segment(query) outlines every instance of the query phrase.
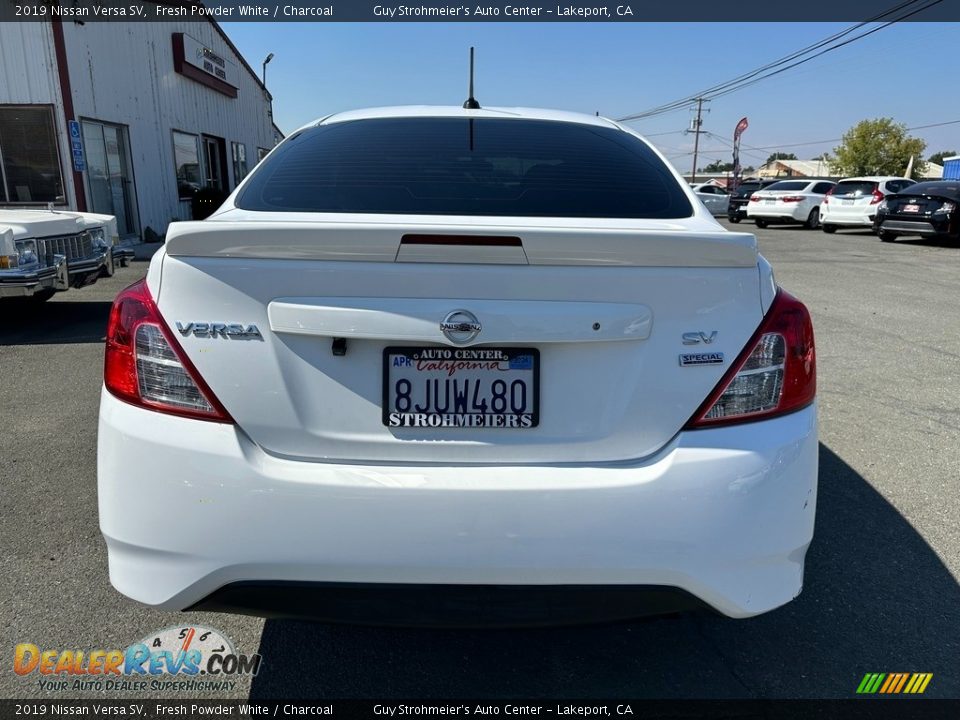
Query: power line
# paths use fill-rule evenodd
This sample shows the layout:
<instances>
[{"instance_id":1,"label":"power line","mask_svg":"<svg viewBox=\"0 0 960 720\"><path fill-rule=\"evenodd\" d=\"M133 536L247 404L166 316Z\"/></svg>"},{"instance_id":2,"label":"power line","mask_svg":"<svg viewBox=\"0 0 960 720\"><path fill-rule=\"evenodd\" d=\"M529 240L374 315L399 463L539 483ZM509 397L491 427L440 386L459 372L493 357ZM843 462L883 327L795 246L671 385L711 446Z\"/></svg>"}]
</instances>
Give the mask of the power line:
<instances>
[{"instance_id":1,"label":"power line","mask_svg":"<svg viewBox=\"0 0 960 720\"><path fill-rule=\"evenodd\" d=\"M724 138L709 131L703 131L712 138L726 145L728 148L733 149L735 146ZM747 145L748 150L746 151L742 150L743 146L741 143L741 153L758 159L763 156L749 151L750 149L754 149Z\"/></svg>"},{"instance_id":2,"label":"power line","mask_svg":"<svg viewBox=\"0 0 960 720\"><path fill-rule=\"evenodd\" d=\"M688 131L682 130L678 130L676 131L671 131L649 134L644 134L645 138L662 136L676 134L683 134Z\"/></svg>"},{"instance_id":3,"label":"power line","mask_svg":"<svg viewBox=\"0 0 960 720\"><path fill-rule=\"evenodd\" d=\"M867 21L859 23L816 43L731 80L712 87L696 95L678 100L642 113L625 117L623 121L642 118L673 111L691 103L698 95L718 97L755 83L832 51L887 27L895 22L905 19L942 1L934 0L927 5L885 23L878 27L836 45L828 47L815 55L800 60L786 67L781 66L840 39L872 22L905 9L911 5L926 0L907 0L907 1L876 16ZM768 70L773 70L760 78L756 76Z\"/></svg>"},{"instance_id":4,"label":"power line","mask_svg":"<svg viewBox=\"0 0 960 720\"><path fill-rule=\"evenodd\" d=\"M674 111L691 104L699 98L708 99L725 95L786 71L870 35L938 4L944 0L907 0L900 4L881 13L868 20L849 27L822 40L726 82L714 86L691 96L659 106L647 111L623 117L619 121L623 122L640 119ZM869 24L906 10L920 2L927 3L865 32L838 43L838 41Z\"/></svg>"},{"instance_id":5,"label":"power line","mask_svg":"<svg viewBox=\"0 0 960 720\"><path fill-rule=\"evenodd\" d=\"M766 146L746 146L752 150L776 150L785 148L809 146L812 145L819 145L836 142L841 142L843 138L837 138L813 141ZM911 131L960 124L960 119L915 126L904 128L908 131Z\"/></svg>"}]
</instances>

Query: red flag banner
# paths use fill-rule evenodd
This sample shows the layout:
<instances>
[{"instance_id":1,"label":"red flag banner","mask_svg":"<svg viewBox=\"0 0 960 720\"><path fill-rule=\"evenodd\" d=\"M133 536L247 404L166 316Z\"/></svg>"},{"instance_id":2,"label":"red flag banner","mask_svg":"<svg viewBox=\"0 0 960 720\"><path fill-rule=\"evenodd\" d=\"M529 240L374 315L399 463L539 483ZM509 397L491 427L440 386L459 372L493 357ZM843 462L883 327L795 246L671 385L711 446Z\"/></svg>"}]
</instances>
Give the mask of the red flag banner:
<instances>
[{"instance_id":1,"label":"red flag banner","mask_svg":"<svg viewBox=\"0 0 960 720\"><path fill-rule=\"evenodd\" d=\"M737 140L746 129L747 129L749 125L747 117L743 117L738 123L735 129L734 140Z\"/></svg>"}]
</instances>

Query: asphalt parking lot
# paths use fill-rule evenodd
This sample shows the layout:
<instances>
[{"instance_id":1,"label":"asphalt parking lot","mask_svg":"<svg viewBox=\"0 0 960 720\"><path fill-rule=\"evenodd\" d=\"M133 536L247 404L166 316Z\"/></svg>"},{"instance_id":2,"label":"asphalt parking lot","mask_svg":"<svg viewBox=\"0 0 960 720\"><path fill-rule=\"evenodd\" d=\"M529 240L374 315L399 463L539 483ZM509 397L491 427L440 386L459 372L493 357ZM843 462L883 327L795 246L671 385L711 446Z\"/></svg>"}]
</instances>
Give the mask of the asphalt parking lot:
<instances>
[{"instance_id":1,"label":"asphalt parking lot","mask_svg":"<svg viewBox=\"0 0 960 720\"><path fill-rule=\"evenodd\" d=\"M36 674L23 678L12 673L13 647L26 641L50 649L123 648L155 630L189 621L219 627L244 652L261 652L264 664L257 678L237 683L230 697L584 697L851 697L865 672L932 672L928 697L960 697L960 356L960 247L918 240L887 244L866 233L826 233L777 226L757 231L762 251L774 265L779 283L805 301L813 313L818 345L821 440L820 490L816 536L808 557L804 593L788 606L755 619L735 621L704 615L685 615L592 627L479 631L360 628L198 613L175 614L152 611L122 597L109 585L104 544L98 531L95 465L97 411L106 320L113 295L147 270L143 260L90 288L61 294L35 311L0 304L0 480L0 539L3 582L0 591L6 659L0 665L0 695L6 698L57 697L38 687ZM163 532L165 517L142 518ZM752 223L731 227L753 232Z\"/></svg>"}]
</instances>

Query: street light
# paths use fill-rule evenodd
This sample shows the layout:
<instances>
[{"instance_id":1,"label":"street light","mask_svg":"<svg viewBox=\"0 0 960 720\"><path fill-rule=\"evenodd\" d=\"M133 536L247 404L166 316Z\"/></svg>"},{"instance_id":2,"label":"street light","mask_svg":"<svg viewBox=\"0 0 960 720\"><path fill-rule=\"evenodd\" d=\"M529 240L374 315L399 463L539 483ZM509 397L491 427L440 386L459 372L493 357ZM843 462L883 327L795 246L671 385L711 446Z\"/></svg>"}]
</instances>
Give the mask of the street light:
<instances>
[{"instance_id":1,"label":"street light","mask_svg":"<svg viewBox=\"0 0 960 720\"><path fill-rule=\"evenodd\" d=\"M266 83L265 82L266 67L271 61L274 57L274 53L269 53L265 59L262 64L262 83L265 87Z\"/></svg>"}]
</instances>

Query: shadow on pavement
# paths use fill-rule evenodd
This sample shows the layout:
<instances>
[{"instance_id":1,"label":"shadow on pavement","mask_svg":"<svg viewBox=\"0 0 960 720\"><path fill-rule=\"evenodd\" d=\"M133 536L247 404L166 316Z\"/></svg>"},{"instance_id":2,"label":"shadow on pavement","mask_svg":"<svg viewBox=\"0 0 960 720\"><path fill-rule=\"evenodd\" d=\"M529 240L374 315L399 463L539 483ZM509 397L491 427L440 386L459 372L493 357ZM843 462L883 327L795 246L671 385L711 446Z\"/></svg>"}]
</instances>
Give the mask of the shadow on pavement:
<instances>
[{"instance_id":1,"label":"shadow on pavement","mask_svg":"<svg viewBox=\"0 0 960 720\"><path fill-rule=\"evenodd\" d=\"M42 303L18 299L2 301L3 321L0 331L0 346L81 343L95 343L104 341L111 303L104 301L82 301L60 300L56 297L50 301Z\"/></svg>"},{"instance_id":2,"label":"shadow on pavement","mask_svg":"<svg viewBox=\"0 0 960 720\"><path fill-rule=\"evenodd\" d=\"M916 246L926 246L942 248L960 249L960 240L943 237L930 237L926 238L918 237L900 237L889 244L900 244Z\"/></svg>"},{"instance_id":3,"label":"shadow on pavement","mask_svg":"<svg viewBox=\"0 0 960 720\"><path fill-rule=\"evenodd\" d=\"M251 698L412 698L435 697L516 698L851 697L865 672L934 672L926 697L960 697L960 633L960 587L934 551L902 515L829 448L821 445L819 498L816 537L807 559L805 589L798 599L777 611L746 621L703 615L689 615L599 626L554 629L465 631L375 628L267 620L259 650L265 660L251 687Z\"/></svg>"}]
</instances>

